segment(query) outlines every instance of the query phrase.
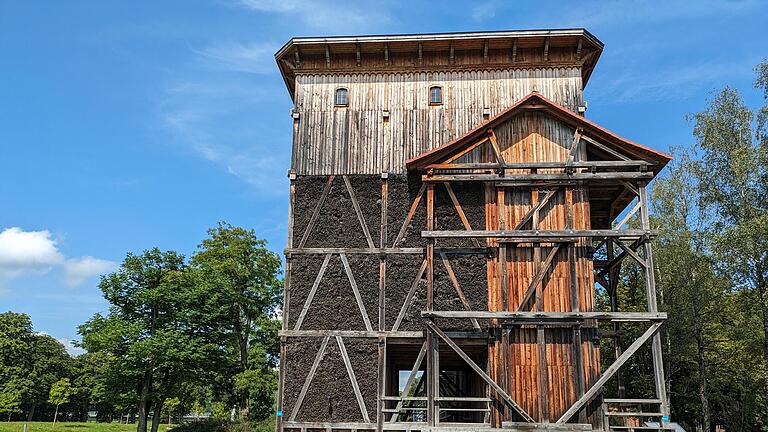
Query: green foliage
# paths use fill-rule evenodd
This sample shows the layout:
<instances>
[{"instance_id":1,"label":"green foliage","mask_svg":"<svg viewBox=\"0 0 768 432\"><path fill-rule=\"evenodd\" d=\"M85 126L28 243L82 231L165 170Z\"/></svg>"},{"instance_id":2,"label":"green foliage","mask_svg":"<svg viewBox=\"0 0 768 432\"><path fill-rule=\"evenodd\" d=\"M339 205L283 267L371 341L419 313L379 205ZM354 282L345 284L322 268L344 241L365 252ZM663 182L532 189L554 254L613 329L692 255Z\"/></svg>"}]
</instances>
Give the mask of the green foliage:
<instances>
[{"instance_id":1,"label":"green foliage","mask_svg":"<svg viewBox=\"0 0 768 432\"><path fill-rule=\"evenodd\" d=\"M52 384L49 394L48 402L56 406L64 404L69 402L72 395L72 388L70 380L67 378L63 378Z\"/></svg>"},{"instance_id":2,"label":"green foliage","mask_svg":"<svg viewBox=\"0 0 768 432\"><path fill-rule=\"evenodd\" d=\"M10 386L4 386L0 391L0 413L11 415L12 414L21 412L21 405L22 395L20 391Z\"/></svg>"},{"instance_id":3,"label":"green foliage","mask_svg":"<svg viewBox=\"0 0 768 432\"><path fill-rule=\"evenodd\" d=\"M742 431L765 430L768 416L768 262L768 141L765 133L768 105L755 111L749 108L736 90L727 87L712 97L706 110L690 116L698 146L688 151L678 151L666 174L654 182L653 223L661 232L654 245L658 294L663 308L669 315L666 331L666 366L674 418L690 429L708 429L713 421L720 421L730 430ZM756 88L762 89L768 103L768 62L757 66ZM637 280L633 264L623 270L622 285L630 291ZM642 354L627 367L643 369L645 361ZM642 307L642 300L625 296L622 301ZM628 387L632 387L647 395L647 390L628 381Z\"/></svg>"},{"instance_id":4,"label":"green foliage","mask_svg":"<svg viewBox=\"0 0 768 432\"><path fill-rule=\"evenodd\" d=\"M258 238L254 231L232 226L222 222L215 228L208 231L209 237L200 244L198 252L191 258L196 290L194 294L197 304L201 305L199 318L209 325L211 340L226 346L228 350L218 363L220 367L212 380L218 384L218 391L222 390L227 394L222 397L238 404L242 418L260 420L268 418L272 415L277 381L273 370L276 366L279 352L279 340L276 335L280 324L276 317L276 309L279 305L283 285L280 277L282 262L278 256L266 248L266 242Z\"/></svg>"},{"instance_id":5,"label":"green foliage","mask_svg":"<svg viewBox=\"0 0 768 432\"><path fill-rule=\"evenodd\" d=\"M49 335L34 333L30 318L26 315L10 312L0 314L0 402L0 412L17 414L25 410L29 413L34 412L35 408L46 403L51 386L61 378L70 375L72 367L72 360L61 343Z\"/></svg>"}]
</instances>

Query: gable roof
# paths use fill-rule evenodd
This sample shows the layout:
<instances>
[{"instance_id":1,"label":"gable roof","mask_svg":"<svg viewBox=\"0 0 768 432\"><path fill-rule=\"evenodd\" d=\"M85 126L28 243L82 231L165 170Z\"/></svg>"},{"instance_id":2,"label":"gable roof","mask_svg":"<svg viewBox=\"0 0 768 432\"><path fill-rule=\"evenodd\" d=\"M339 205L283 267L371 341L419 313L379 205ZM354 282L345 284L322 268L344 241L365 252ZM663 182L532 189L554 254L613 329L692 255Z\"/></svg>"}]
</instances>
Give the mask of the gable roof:
<instances>
[{"instance_id":1,"label":"gable roof","mask_svg":"<svg viewBox=\"0 0 768 432\"><path fill-rule=\"evenodd\" d=\"M484 137L488 129L494 127L523 112L534 111L540 111L545 112L562 122L576 128L582 128L584 137L585 135L615 150L655 164L651 168L654 173L658 173L673 157L669 154L644 146L622 137L571 111L555 103L534 91L496 116L484 122L465 134L441 146L421 154L406 161L407 170L423 170L429 165L440 162L458 151Z\"/></svg>"}]
</instances>

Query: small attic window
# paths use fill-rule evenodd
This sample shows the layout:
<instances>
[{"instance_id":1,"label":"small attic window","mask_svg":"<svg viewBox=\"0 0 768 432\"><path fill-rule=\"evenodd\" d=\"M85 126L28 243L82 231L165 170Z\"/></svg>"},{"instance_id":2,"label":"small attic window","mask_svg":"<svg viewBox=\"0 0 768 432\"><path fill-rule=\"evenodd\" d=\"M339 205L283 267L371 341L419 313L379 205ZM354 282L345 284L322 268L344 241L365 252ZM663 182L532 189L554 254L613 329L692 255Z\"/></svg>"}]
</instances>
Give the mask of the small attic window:
<instances>
[{"instance_id":1,"label":"small attic window","mask_svg":"<svg viewBox=\"0 0 768 432\"><path fill-rule=\"evenodd\" d=\"M442 92L442 88L439 86L431 86L430 89L430 105L441 105L443 102Z\"/></svg>"},{"instance_id":2,"label":"small attic window","mask_svg":"<svg viewBox=\"0 0 768 432\"><path fill-rule=\"evenodd\" d=\"M346 88L339 88L335 90L335 106L348 106L348 89Z\"/></svg>"}]
</instances>

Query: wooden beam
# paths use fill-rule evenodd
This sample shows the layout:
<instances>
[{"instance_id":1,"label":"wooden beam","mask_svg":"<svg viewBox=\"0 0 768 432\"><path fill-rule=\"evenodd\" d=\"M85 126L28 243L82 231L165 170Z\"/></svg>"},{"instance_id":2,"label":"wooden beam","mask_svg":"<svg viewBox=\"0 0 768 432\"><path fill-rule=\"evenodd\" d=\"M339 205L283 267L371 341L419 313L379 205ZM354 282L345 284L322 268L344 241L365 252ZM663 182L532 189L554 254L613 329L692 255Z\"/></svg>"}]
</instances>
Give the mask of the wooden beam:
<instances>
[{"instance_id":1,"label":"wooden beam","mask_svg":"<svg viewBox=\"0 0 768 432\"><path fill-rule=\"evenodd\" d=\"M365 422L370 424L370 420L367 409L356 378L353 368L341 336L335 336L336 340L344 363L347 371L348 376L351 382L355 396Z\"/></svg>"},{"instance_id":2,"label":"wooden beam","mask_svg":"<svg viewBox=\"0 0 768 432\"><path fill-rule=\"evenodd\" d=\"M455 57L454 42L452 41L450 41L449 46L449 64L453 65L455 62Z\"/></svg>"},{"instance_id":3,"label":"wooden beam","mask_svg":"<svg viewBox=\"0 0 768 432\"><path fill-rule=\"evenodd\" d=\"M629 221L634 214L639 210L642 204L639 200L626 215L622 218L620 222L613 226L613 229L618 230Z\"/></svg>"},{"instance_id":4,"label":"wooden beam","mask_svg":"<svg viewBox=\"0 0 768 432\"><path fill-rule=\"evenodd\" d=\"M644 268L648 268L648 264L646 260L641 257L633 250L619 239L617 238L611 240L628 254Z\"/></svg>"},{"instance_id":5,"label":"wooden beam","mask_svg":"<svg viewBox=\"0 0 768 432\"><path fill-rule=\"evenodd\" d=\"M325 272L331 257L329 253L325 258L322 264L318 274L312 286L307 298L305 302L293 330L300 330L301 326L311 304L314 296L318 288L322 278Z\"/></svg>"},{"instance_id":6,"label":"wooden beam","mask_svg":"<svg viewBox=\"0 0 768 432\"><path fill-rule=\"evenodd\" d=\"M578 152L580 148L579 143L580 145L582 133L582 128L576 128L570 148L569 155L567 160L569 165L572 165L575 160L576 156L578 156Z\"/></svg>"},{"instance_id":7,"label":"wooden beam","mask_svg":"<svg viewBox=\"0 0 768 432\"><path fill-rule=\"evenodd\" d=\"M465 361L483 380L487 382L489 386L493 388L502 399L506 403L523 418L528 422L533 423L536 421L507 394L497 383L486 374L484 370L477 365L461 348L438 327L430 320L426 320L425 323L437 336L448 344L451 349Z\"/></svg>"},{"instance_id":8,"label":"wooden beam","mask_svg":"<svg viewBox=\"0 0 768 432\"><path fill-rule=\"evenodd\" d=\"M420 67L423 63L423 47L422 43L418 43L418 64Z\"/></svg>"},{"instance_id":9,"label":"wooden beam","mask_svg":"<svg viewBox=\"0 0 768 432\"><path fill-rule=\"evenodd\" d=\"M388 66L389 66L390 62L389 55L389 45L387 42L384 46L384 53L385 65Z\"/></svg>"},{"instance_id":10,"label":"wooden beam","mask_svg":"<svg viewBox=\"0 0 768 432\"><path fill-rule=\"evenodd\" d=\"M461 302L467 311L473 310L471 306L463 292L458 280L445 253L441 253L439 254L448 274L449 278L451 281ZM470 319L474 327L479 330L480 326L476 319Z\"/></svg>"},{"instance_id":11,"label":"wooden beam","mask_svg":"<svg viewBox=\"0 0 768 432\"><path fill-rule=\"evenodd\" d=\"M289 420L291 421L295 421L297 415L302 405L307 392L316 373L317 369L325 354L330 337L331 336L326 336L323 341L303 385L295 405L291 413Z\"/></svg>"},{"instance_id":12,"label":"wooden beam","mask_svg":"<svg viewBox=\"0 0 768 432\"><path fill-rule=\"evenodd\" d=\"M427 261L428 260L424 259L416 276L403 303L403 304L394 324L391 331L397 331L409 307L413 297L417 289L422 276L427 266Z\"/></svg>"},{"instance_id":13,"label":"wooden beam","mask_svg":"<svg viewBox=\"0 0 768 432\"><path fill-rule=\"evenodd\" d=\"M345 254L339 254L344 267L346 273L354 294L358 307L363 319L365 326L368 331L373 331L371 323L358 287L353 275L347 258Z\"/></svg>"},{"instance_id":14,"label":"wooden beam","mask_svg":"<svg viewBox=\"0 0 768 432\"><path fill-rule=\"evenodd\" d=\"M502 312L480 311L422 311L421 314L423 318L452 318L467 319L471 318L482 319L497 319L506 320L513 319L520 320L525 319L548 320L616 320L637 322L658 321L667 320L667 314L663 312L543 312L539 311L531 312Z\"/></svg>"},{"instance_id":15,"label":"wooden beam","mask_svg":"<svg viewBox=\"0 0 768 432\"><path fill-rule=\"evenodd\" d=\"M602 390L603 386L618 370L641 346L658 332L664 322L655 322L636 340L628 347L626 351L610 365L595 383L557 420L556 424L562 424L566 422L587 403Z\"/></svg>"},{"instance_id":16,"label":"wooden beam","mask_svg":"<svg viewBox=\"0 0 768 432\"><path fill-rule=\"evenodd\" d=\"M488 137L491 144L496 159L499 164L504 165L505 163L502 153L498 145L497 138L493 129L489 128L487 131Z\"/></svg>"},{"instance_id":17,"label":"wooden beam","mask_svg":"<svg viewBox=\"0 0 768 432\"><path fill-rule=\"evenodd\" d=\"M516 225L512 230L521 230L526 223L533 218L533 216L541 210L549 201L559 189L559 188L552 189L527 212Z\"/></svg>"},{"instance_id":18,"label":"wooden beam","mask_svg":"<svg viewBox=\"0 0 768 432\"><path fill-rule=\"evenodd\" d=\"M356 66L359 67L361 66L361 52L360 45L358 42L356 45Z\"/></svg>"},{"instance_id":19,"label":"wooden beam","mask_svg":"<svg viewBox=\"0 0 768 432\"><path fill-rule=\"evenodd\" d=\"M299 248L303 248L316 222L323 205L332 187L333 182L335 178L335 174L328 177L328 178L324 189L313 212L309 222L306 227L298 246Z\"/></svg>"},{"instance_id":20,"label":"wooden beam","mask_svg":"<svg viewBox=\"0 0 768 432\"><path fill-rule=\"evenodd\" d=\"M425 238L510 238L528 239L532 242L537 241L543 241L547 239L568 238L625 238L652 237L656 235L656 231L650 230L623 230L619 231L611 230L505 230L501 231L497 230L482 230L464 231L443 230L439 231L422 231L421 235Z\"/></svg>"},{"instance_id":21,"label":"wooden beam","mask_svg":"<svg viewBox=\"0 0 768 432\"><path fill-rule=\"evenodd\" d=\"M538 366L538 371L539 397L541 408L541 420L546 423L549 423L549 386L547 362L547 353L545 335L545 329L543 325L537 325L536 339L537 351L537 357L536 362Z\"/></svg>"},{"instance_id":22,"label":"wooden beam","mask_svg":"<svg viewBox=\"0 0 768 432\"><path fill-rule=\"evenodd\" d=\"M489 169L540 169L544 168L549 169L559 169L566 170L574 168L584 168L596 171L602 169L645 169L656 164L647 161L639 160L610 160L606 161L575 161L570 164L562 162L510 162L500 165L496 162L462 163L435 163L426 166L426 169L443 170ZM632 185L633 191L636 191Z\"/></svg>"},{"instance_id":23,"label":"wooden beam","mask_svg":"<svg viewBox=\"0 0 768 432\"><path fill-rule=\"evenodd\" d=\"M326 68L330 68L331 66L330 53L330 49L328 44L326 44L325 47L325 52Z\"/></svg>"},{"instance_id":24,"label":"wooden beam","mask_svg":"<svg viewBox=\"0 0 768 432\"><path fill-rule=\"evenodd\" d=\"M580 60L581 58L582 44L583 42L581 36L578 41L578 42L575 55L577 60Z\"/></svg>"},{"instance_id":25,"label":"wooden beam","mask_svg":"<svg viewBox=\"0 0 768 432\"><path fill-rule=\"evenodd\" d=\"M534 277L529 284L521 302L517 309L519 311L523 311L526 305L537 291L537 287L543 280L545 276L549 271L553 260L560 248L560 244L556 244L550 251L542 265L537 271Z\"/></svg>"},{"instance_id":26,"label":"wooden beam","mask_svg":"<svg viewBox=\"0 0 768 432\"><path fill-rule=\"evenodd\" d=\"M543 53L544 61L547 62L549 61L549 56L550 38L546 36L545 41L544 49Z\"/></svg>"},{"instance_id":27,"label":"wooden beam","mask_svg":"<svg viewBox=\"0 0 768 432\"><path fill-rule=\"evenodd\" d=\"M376 247L374 243L361 210L360 206L357 200L353 189L350 181L347 175L343 175L343 179L351 199L354 209L356 213L366 239L370 248L374 248Z\"/></svg>"},{"instance_id":28,"label":"wooden beam","mask_svg":"<svg viewBox=\"0 0 768 432\"><path fill-rule=\"evenodd\" d=\"M654 176L652 172L598 172L594 173L582 172L574 173L547 173L525 174L507 174L503 175L495 174L478 174L474 173L466 174L445 174L423 175L421 181L428 182L469 181L484 181L482 182L494 181L499 182L503 186L508 185L515 186L515 182L558 181L613 181L631 179L650 179Z\"/></svg>"},{"instance_id":29,"label":"wooden beam","mask_svg":"<svg viewBox=\"0 0 768 432\"><path fill-rule=\"evenodd\" d=\"M471 231L472 229L471 225L467 218L465 213L456 196L450 183L443 183L447 191L455 209L460 219L466 230ZM472 239L476 247L480 247L481 245L477 239Z\"/></svg>"},{"instance_id":30,"label":"wooden beam","mask_svg":"<svg viewBox=\"0 0 768 432\"><path fill-rule=\"evenodd\" d=\"M301 68L302 66L301 58L299 48L297 47L294 48L295 65L297 68Z\"/></svg>"},{"instance_id":31,"label":"wooden beam","mask_svg":"<svg viewBox=\"0 0 768 432\"><path fill-rule=\"evenodd\" d=\"M512 61L514 64L517 60L517 47L518 49L517 42L517 38L513 39L512 52Z\"/></svg>"},{"instance_id":32,"label":"wooden beam","mask_svg":"<svg viewBox=\"0 0 768 432\"><path fill-rule=\"evenodd\" d=\"M420 255L424 253L424 248L416 247L406 248L394 247L386 248L288 248L283 251L287 256L296 255L336 254L345 253L348 255L361 254L390 255L391 254L418 254ZM445 251L448 253L453 253L449 251ZM478 251L477 253L482 253ZM456 249L460 248L452 248Z\"/></svg>"},{"instance_id":33,"label":"wooden beam","mask_svg":"<svg viewBox=\"0 0 768 432\"><path fill-rule=\"evenodd\" d=\"M668 396L666 391L662 353L661 335L655 334L652 343L652 353L656 396L662 401L661 406L661 411L664 416L668 416L670 411ZM647 264L645 268L646 293L648 308L649 312L656 312L658 308L656 300L656 290L653 257L651 245L648 241L643 244L645 260ZM647 191L645 183L640 183L638 188L639 195L639 199L642 204L641 209L641 225L644 229L650 227Z\"/></svg>"},{"instance_id":34,"label":"wooden beam","mask_svg":"<svg viewBox=\"0 0 768 432\"><path fill-rule=\"evenodd\" d=\"M404 237L408 227L417 209L426 188L426 184L422 184L411 206L400 230L393 243L392 247L397 247Z\"/></svg>"},{"instance_id":35,"label":"wooden beam","mask_svg":"<svg viewBox=\"0 0 768 432\"><path fill-rule=\"evenodd\" d=\"M488 137L485 137L468 146L464 149L454 154L444 161L443 163L447 164L452 162L458 159L474 149L488 141Z\"/></svg>"},{"instance_id":36,"label":"wooden beam","mask_svg":"<svg viewBox=\"0 0 768 432\"><path fill-rule=\"evenodd\" d=\"M603 144L596 141L588 136L582 135L582 139L593 145L603 151L621 160L630 160L630 158L608 147Z\"/></svg>"}]
</instances>

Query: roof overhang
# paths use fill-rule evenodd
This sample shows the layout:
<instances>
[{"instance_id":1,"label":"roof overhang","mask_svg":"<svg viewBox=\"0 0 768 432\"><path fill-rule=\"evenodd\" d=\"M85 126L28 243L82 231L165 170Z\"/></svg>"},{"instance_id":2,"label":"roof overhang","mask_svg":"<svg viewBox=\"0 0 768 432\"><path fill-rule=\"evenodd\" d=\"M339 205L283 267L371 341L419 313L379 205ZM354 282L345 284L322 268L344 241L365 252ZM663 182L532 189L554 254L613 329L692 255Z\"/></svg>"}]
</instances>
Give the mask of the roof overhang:
<instances>
[{"instance_id":1,"label":"roof overhang","mask_svg":"<svg viewBox=\"0 0 768 432\"><path fill-rule=\"evenodd\" d=\"M290 93L293 97L295 75L301 72L295 61L300 55L311 55L326 56L330 54L373 53L383 53L386 48L390 52L414 52L419 49L426 51L448 51L450 47L467 50L500 49L521 49L535 47L569 47L587 53L581 61L582 73L582 85L586 85L604 46L602 42L584 28L570 29L521 30L505 31L461 32L413 34L317 37L298 37L290 39L275 55L281 73ZM517 65L510 63L506 67L531 67L522 61ZM432 64L428 66L434 69L436 65Z\"/></svg>"}]
</instances>

